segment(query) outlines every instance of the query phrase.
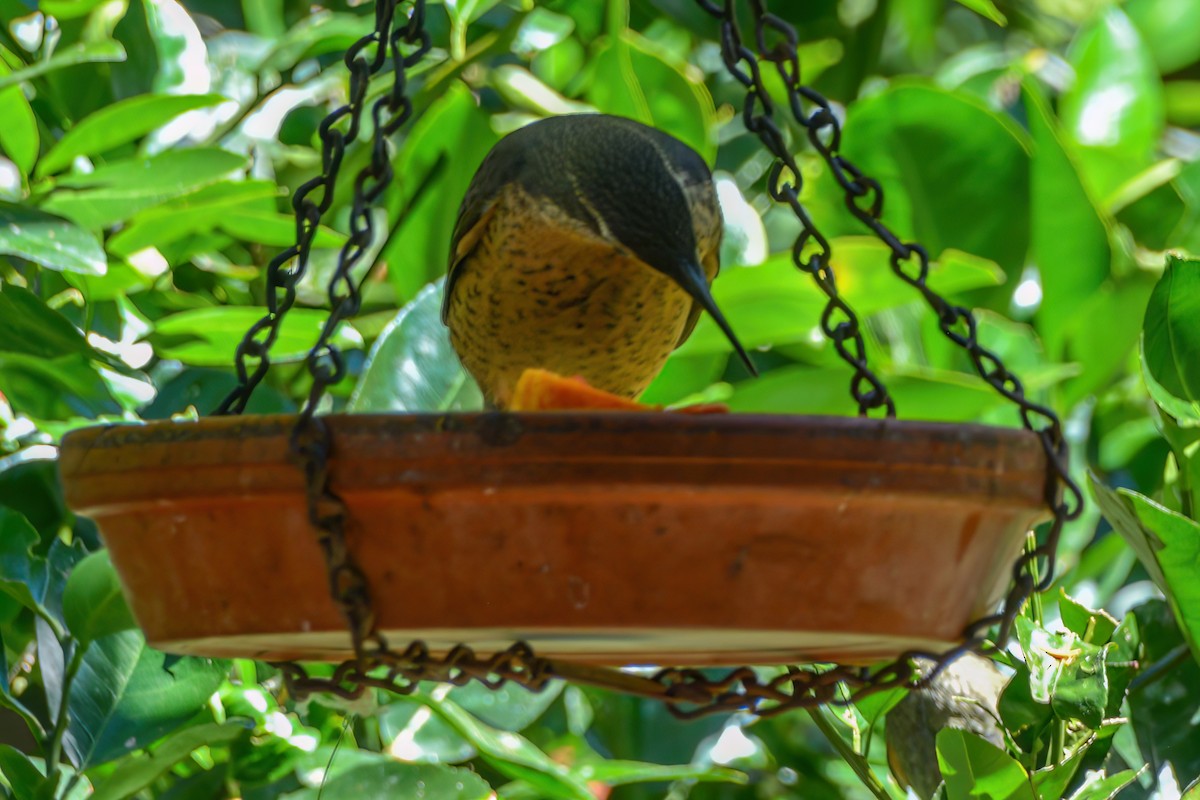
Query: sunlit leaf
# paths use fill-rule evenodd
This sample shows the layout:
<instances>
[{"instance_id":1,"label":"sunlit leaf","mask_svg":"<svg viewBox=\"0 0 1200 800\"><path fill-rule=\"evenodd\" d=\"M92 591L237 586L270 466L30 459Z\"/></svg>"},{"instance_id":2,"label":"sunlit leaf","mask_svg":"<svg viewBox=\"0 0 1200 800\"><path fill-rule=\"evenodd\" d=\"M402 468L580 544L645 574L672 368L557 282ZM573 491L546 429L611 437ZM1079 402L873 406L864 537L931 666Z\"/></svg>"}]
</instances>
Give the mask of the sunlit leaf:
<instances>
[{"instance_id":1,"label":"sunlit leaf","mask_svg":"<svg viewBox=\"0 0 1200 800\"><path fill-rule=\"evenodd\" d=\"M370 351L366 365L350 402L350 409L359 412L403 412L466 410L482 408L482 398L475 383L461 366L450 343L448 330L441 320L440 313L445 278L423 289L414 300L402 309L380 335Z\"/></svg>"},{"instance_id":2,"label":"sunlit leaf","mask_svg":"<svg viewBox=\"0 0 1200 800\"><path fill-rule=\"evenodd\" d=\"M949 247L996 262L1010 278L1009 293L1025 265L1029 241L1030 154L1026 133L970 95L909 81L896 83L889 88L849 106L844 132L844 152L863 170L881 182L885 192L885 218L902 238L918 240L936 260ZM828 173L822 178L840 201L841 189L834 187Z\"/></svg>"},{"instance_id":3,"label":"sunlit leaf","mask_svg":"<svg viewBox=\"0 0 1200 800\"><path fill-rule=\"evenodd\" d=\"M146 646L139 631L128 631L99 638L89 648L69 696L67 731L62 744L73 763L85 766L100 764L150 743L181 724L202 708L224 677L227 669L225 663L204 659L169 657Z\"/></svg>"},{"instance_id":4,"label":"sunlit leaf","mask_svg":"<svg viewBox=\"0 0 1200 800\"><path fill-rule=\"evenodd\" d=\"M20 86L11 86L0 90L0 120L4 121L0 128L0 152L6 153L26 177L33 169L38 156L40 145L40 135L35 114ZM11 74L12 70L0 58L0 79Z\"/></svg>"},{"instance_id":5,"label":"sunlit leaf","mask_svg":"<svg viewBox=\"0 0 1200 800\"><path fill-rule=\"evenodd\" d=\"M1164 122L1162 83L1149 48L1124 12L1118 6L1108 6L1098 14L1093 22L1079 33L1071 48L1069 58L1075 72L1075 81L1062 95L1060 108L1064 129L1075 143L1085 177L1098 196L1105 197L1150 162L1151 153L1161 134Z\"/></svg>"},{"instance_id":6,"label":"sunlit leaf","mask_svg":"<svg viewBox=\"0 0 1200 800\"><path fill-rule=\"evenodd\" d=\"M52 57L0 77L0 90L16 84L67 67L87 63L116 62L125 60L126 54L121 44L110 39L71 45L57 50Z\"/></svg>"},{"instance_id":7,"label":"sunlit leaf","mask_svg":"<svg viewBox=\"0 0 1200 800\"><path fill-rule=\"evenodd\" d=\"M1031 200L1029 210L1031 225L1033 259L1039 271L1044 298L1037 319L1037 327L1052 358L1060 357L1065 329L1077 309L1076 304L1100 287L1109 276L1112 260L1109 238L1109 221L1102 217L1092 197L1082 183L1071 158L1064 148L1060 132L1045 100L1032 82L1026 82L1022 95L1035 148L1031 171Z\"/></svg>"},{"instance_id":8,"label":"sunlit leaf","mask_svg":"<svg viewBox=\"0 0 1200 800\"><path fill-rule=\"evenodd\" d=\"M1021 765L1000 749L973 733L947 728L937 733L937 749L938 763L946 785L947 797L956 800L967 798L985 798L989 800L1036 800L1037 796L1027 773Z\"/></svg>"},{"instance_id":9,"label":"sunlit leaf","mask_svg":"<svg viewBox=\"0 0 1200 800\"><path fill-rule=\"evenodd\" d=\"M152 753L134 755L119 763L111 775L107 776L91 796L92 800L122 800L134 796L200 747L218 745L231 742L248 733L244 727L235 723L226 724L206 723L182 729L157 744Z\"/></svg>"},{"instance_id":10,"label":"sunlit leaf","mask_svg":"<svg viewBox=\"0 0 1200 800\"><path fill-rule=\"evenodd\" d=\"M1126 489L1112 490L1090 475L1092 493L1105 516L1136 553L1146 571L1164 593L1175 615L1180 628L1194 654L1200 659L1200 584L1196 579L1196 564L1200 562L1200 523L1170 510L1142 495Z\"/></svg>"},{"instance_id":11,"label":"sunlit leaf","mask_svg":"<svg viewBox=\"0 0 1200 800\"><path fill-rule=\"evenodd\" d=\"M211 95L144 95L128 98L105 107L80 121L58 140L38 165L38 176L50 174L70 166L75 158L82 155L91 156L102 154L120 145L135 141L144 135L188 111L212 106L225 101L224 96Z\"/></svg>"},{"instance_id":12,"label":"sunlit leaf","mask_svg":"<svg viewBox=\"0 0 1200 800\"><path fill-rule=\"evenodd\" d=\"M191 366L226 366L232 364L238 344L248 329L263 316L262 310L251 307L220 306L180 312L158 320L150 339L160 357L176 359ZM314 344L328 316L326 312L308 309L292 309L284 318L272 352L272 359L278 363L301 359ZM363 339L349 324L343 324L334 334L333 343L342 348L362 348Z\"/></svg>"},{"instance_id":13,"label":"sunlit leaf","mask_svg":"<svg viewBox=\"0 0 1200 800\"><path fill-rule=\"evenodd\" d=\"M1153 291L1146 310L1144 324L1143 355L1147 369L1160 386L1175 397L1191 403L1200 402L1200 261L1168 256L1165 271Z\"/></svg>"},{"instance_id":14,"label":"sunlit leaf","mask_svg":"<svg viewBox=\"0 0 1200 800\"><path fill-rule=\"evenodd\" d=\"M55 271L75 273L85 275L104 275L107 268L106 256L98 238L93 234L67 220L30 207L0 202L0 253L19 257Z\"/></svg>"}]
</instances>

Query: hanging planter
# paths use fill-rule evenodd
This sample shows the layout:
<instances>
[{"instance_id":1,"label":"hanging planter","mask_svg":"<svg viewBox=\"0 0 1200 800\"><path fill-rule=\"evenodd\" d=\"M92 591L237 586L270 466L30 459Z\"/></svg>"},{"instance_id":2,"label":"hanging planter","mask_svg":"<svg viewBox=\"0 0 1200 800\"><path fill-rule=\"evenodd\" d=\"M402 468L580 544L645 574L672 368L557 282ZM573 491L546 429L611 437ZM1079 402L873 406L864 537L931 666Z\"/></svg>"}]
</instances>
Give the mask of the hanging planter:
<instances>
[{"instance_id":1,"label":"hanging planter","mask_svg":"<svg viewBox=\"0 0 1200 800\"><path fill-rule=\"evenodd\" d=\"M853 373L850 387L859 419L589 412L585 413L317 416L319 400L346 373L331 333L360 306L359 285L351 275L372 238L371 208L393 176L386 138L411 116L405 73L430 47L421 0L406 20L396 18L397 0L378 0L375 31L349 50L350 100L321 125L323 172L296 191L298 241L267 267L267 310L237 348L238 385L218 413L240 415L270 365L270 349L295 295L348 143L358 138L371 74L394 70L391 90L369 104L373 125L369 162L355 179L349 238L329 284L330 316L306 363L313 388L299 416L222 418L85 429L65 437L60 463L69 506L97 521L147 640L168 651L198 655L342 661L330 678L314 678L294 663L282 665L292 690L357 695L370 686L409 692L420 680L518 682L535 689L558 677L662 699L680 716L748 708L762 715L921 682L914 656L945 662L994 638L1004 640L1025 598L1051 582L1056 544L1064 524L1079 513L1080 493L1069 477L1063 428L1052 411L1027 399L1020 381L978 341L972 312L950 304L928 286L929 256L918 244L902 242L882 221L882 189L839 154L841 127L827 100L800 84L795 31L754 1L756 55L742 42L732 1L697 0L721 25L722 55L731 74L747 88L744 122L777 160L768 177L770 195L793 209L802 229L792 259L828 297L820 326ZM800 170L777 123L760 69L769 62L779 71L790 111L845 192L848 209L891 249L892 270L928 302L944 334L963 348L983 380L1016 405L1026 430L896 421L894 402L868 363L861 322L837 291L827 242L798 201ZM742 667L715 679L692 666L839 661L828 670L790 667L771 678ZM1021 555L1028 526L1046 515L1052 520L1041 544ZM603 667L632 664L674 665L646 677ZM889 657L897 660L873 672L861 666Z\"/></svg>"},{"instance_id":2,"label":"hanging planter","mask_svg":"<svg viewBox=\"0 0 1200 800\"><path fill-rule=\"evenodd\" d=\"M808 661L868 662L913 649L943 650L998 600L1029 525L1041 511L1045 461L1038 439L1024 431L881 420L597 413L577 414L328 417L333 443L329 487L348 507L347 543L375 596L376 625L393 641L422 640L434 652L462 643L489 652L523 639L543 656L601 664L715 664ZM303 478L288 458L293 417L268 417L91 429L68 437L61 462L70 505L98 522L149 642L170 652L229 657L343 660L353 655L344 621L328 592L325 561L309 527Z\"/></svg>"}]
</instances>

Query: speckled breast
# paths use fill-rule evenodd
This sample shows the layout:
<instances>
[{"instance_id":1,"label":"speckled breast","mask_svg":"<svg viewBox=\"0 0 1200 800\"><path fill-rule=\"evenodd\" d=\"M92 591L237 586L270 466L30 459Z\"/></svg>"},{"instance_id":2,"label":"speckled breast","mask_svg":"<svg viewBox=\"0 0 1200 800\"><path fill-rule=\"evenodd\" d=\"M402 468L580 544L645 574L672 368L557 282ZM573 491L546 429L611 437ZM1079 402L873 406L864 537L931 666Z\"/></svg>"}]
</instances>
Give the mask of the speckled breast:
<instances>
[{"instance_id":1,"label":"speckled breast","mask_svg":"<svg viewBox=\"0 0 1200 800\"><path fill-rule=\"evenodd\" d=\"M525 195L509 196L492 217L486 233L463 263L450 300L448 318L452 342L463 363L492 402L504 408L521 372L535 366L568 376L582 375L594 387L631 398L641 393L659 371L680 340L693 300L671 279L632 256L536 204L536 200Z\"/></svg>"}]
</instances>

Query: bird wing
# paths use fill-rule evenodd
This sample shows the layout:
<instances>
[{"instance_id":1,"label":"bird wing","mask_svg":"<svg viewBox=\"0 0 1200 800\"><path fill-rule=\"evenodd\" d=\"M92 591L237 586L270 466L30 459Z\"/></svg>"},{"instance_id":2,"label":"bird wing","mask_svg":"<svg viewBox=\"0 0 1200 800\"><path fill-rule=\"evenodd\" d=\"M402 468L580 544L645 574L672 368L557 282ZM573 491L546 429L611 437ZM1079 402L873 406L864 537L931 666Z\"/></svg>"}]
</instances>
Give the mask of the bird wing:
<instances>
[{"instance_id":1,"label":"bird wing","mask_svg":"<svg viewBox=\"0 0 1200 800\"><path fill-rule=\"evenodd\" d=\"M499 198L495 192L487 191L493 187L472 184L461 206L451 241L451 249L441 311L441 317L443 324L447 322L452 290L457 280L461 275L461 265L482 238L496 210Z\"/></svg>"}]
</instances>

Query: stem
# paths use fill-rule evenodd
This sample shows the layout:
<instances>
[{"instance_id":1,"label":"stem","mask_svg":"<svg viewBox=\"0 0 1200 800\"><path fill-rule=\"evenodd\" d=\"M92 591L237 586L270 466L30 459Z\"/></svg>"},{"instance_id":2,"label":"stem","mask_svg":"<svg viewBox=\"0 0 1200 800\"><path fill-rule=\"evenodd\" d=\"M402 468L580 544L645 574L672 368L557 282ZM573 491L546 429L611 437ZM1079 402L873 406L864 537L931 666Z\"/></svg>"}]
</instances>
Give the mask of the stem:
<instances>
[{"instance_id":1,"label":"stem","mask_svg":"<svg viewBox=\"0 0 1200 800\"><path fill-rule=\"evenodd\" d=\"M1054 767L1062 762L1065 748L1066 730L1066 721L1059 720L1054 723L1051 733L1051 739L1048 751L1048 766Z\"/></svg>"},{"instance_id":2,"label":"stem","mask_svg":"<svg viewBox=\"0 0 1200 800\"><path fill-rule=\"evenodd\" d=\"M1043 624L1043 608L1040 593L1034 591L1030 596L1030 617L1040 628ZM1030 575L1036 587L1041 581L1037 560L1033 559L1029 563ZM1034 552L1037 547L1036 535L1032 530L1027 532L1026 539L1026 552Z\"/></svg>"},{"instance_id":3,"label":"stem","mask_svg":"<svg viewBox=\"0 0 1200 800\"><path fill-rule=\"evenodd\" d=\"M87 650L87 644L80 644L69 636L64 636L61 642L65 653L70 651L70 659L64 672L59 709L50 741L44 744L46 755L46 775L51 775L59 766L62 756L62 742L69 721L68 704L72 683L82 665L84 656Z\"/></svg>"},{"instance_id":4,"label":"stem","mask_svg":"<svg viewBox=\"0 0 1200 800\"><path fill-rule=\"evenodd\" d=\"M870 792L880 800L891 800L889 793L871 769L869 764L863 756L852 749L825 717L821 709L808 708L807 712L821 732L843 759L851 768Z\"/></svg>"}]
</instances>

